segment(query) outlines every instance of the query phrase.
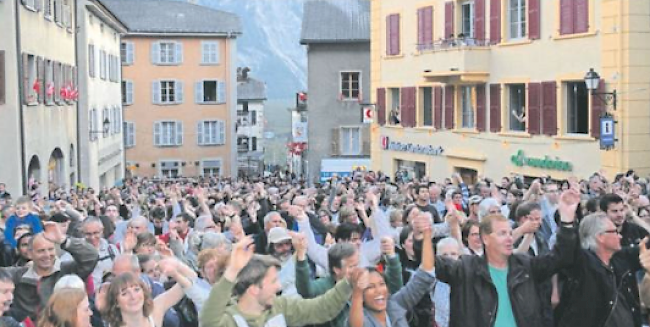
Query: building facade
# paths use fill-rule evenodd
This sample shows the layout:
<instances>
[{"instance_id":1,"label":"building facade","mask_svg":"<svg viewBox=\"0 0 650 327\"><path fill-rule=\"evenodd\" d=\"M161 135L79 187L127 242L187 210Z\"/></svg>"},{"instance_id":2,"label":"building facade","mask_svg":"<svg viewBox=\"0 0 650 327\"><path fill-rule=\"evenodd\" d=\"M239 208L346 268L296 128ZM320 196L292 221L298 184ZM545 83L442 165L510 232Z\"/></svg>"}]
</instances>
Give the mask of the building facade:
<instances>
[{"instance_id":1,"label":"building facade","mask_svg":"<svg viewBox=\"0 0 650 327\"><path fill-rule=\"evenodd\" d=\"M337 172L339 176L350 173L355 168L368 169L370 154L370 126L362 122L362 103L369 102L370 78L370 2L363 0L329 0L327 1L306 1L304 5L304 14L300 42L307 46L308 62L308 87L309 93L306 110L308 133L308 146L303 155L303 162L306 166L307 174L311 180L323 180Z\"/></svg>"},{"instance_id":2,"label":"building facade","mask_svg":"<svg viewBox=\"0 0 650 327\"><path fill-rule=\"evenodd\" d=\"M51 187L68 187L76 184L78 167L76 121L76 96L77 92L75 42L76 25L74 18L75 2L70 0L27 0L23 1L6 1L0 4L0 14L3 24L0 48L0 68L3 72L0 84L0 105L4 110L0 114L0 121L6 137L2 140L3 154L3 168L0 174L0 182L6 182L10 192L20 194L40 183L41 195Z\"/></svg>"},{"instance_id":3,"label":"building facade","mask_svg":"<svg viewBox=\"0 0 650 327\"><path fill-rule=\"evenodd\" d=\"M573 174L583 178L603 168L611 177L617 172L634 169L643 174L650 173L650 110L650 76L650 49L643 38L650 30L650 6L646 1L586 0L541 1L537 0L401 1L372 1L372 97L377 107L377 124L372 130L372 167L394 176L398 170L416 178L427 174L438 181L456 171L470 181L481 175L494 178L515 174L533 177L545 175L561 180ZM600 130L600 117L606 113L614 116L616 145L612 151L601 150L600 138L610 130ZM607 96L592 93L586 88L585 75L592 67L601 77L597 93L618 92L616 111Z\"/></svg>"},{"instance_id":4,"label":"building facade","mask_svg":"<svg viewBox=\"0 0 650 327\"><path fill-rule=\"evenodd\" d=\"M266 86L264 82L254 79L249 76L250 69L247 67L238 70L237 79L237 138L238 168L240 176L258 176L262 174L264 170L264 129L265 125L264 108L264 103L266 99Z\"/></svg>"},{"instance_id":5,"label":"building facade","mask_svg":"<svg viewBox=\"0 0 650 327\"><path fill-rule=\"evenodd\" d=\"M78 116L80 170L80 182L86 186L95 188L115 186L124 178L125 168L122 127L121 74L120 53L121 37L126 31L125 25L118 19L98 0L78 0L77 18L80 28L77 34L77 48L79 91Z\"/></svg>"},{"instance_id":6,"label":"building facade","mask_svg":"<svg viewBox=\"0 0 650 327\"><path fill-rule=\"evenodd\" d=\"M124 126L124 139L128 172L132 175L165 177L211 175L237 176L235 124L236 120L236 37L241 34L241 27L238 17L232 14L184 2L164 1L106 1L108 8L127 25L129 31L122 39L122 78Z\"/></svg>"}]
</instances>

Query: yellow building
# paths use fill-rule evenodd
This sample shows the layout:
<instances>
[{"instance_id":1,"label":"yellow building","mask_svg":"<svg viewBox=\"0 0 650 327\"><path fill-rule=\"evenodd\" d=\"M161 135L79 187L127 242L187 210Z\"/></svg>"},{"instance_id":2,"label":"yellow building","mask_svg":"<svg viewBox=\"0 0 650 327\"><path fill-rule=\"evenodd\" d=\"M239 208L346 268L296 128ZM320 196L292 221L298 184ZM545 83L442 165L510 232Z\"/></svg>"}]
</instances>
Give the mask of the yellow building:
<instances>
[{"instance_id":1,"label":"yellow building","mask_svg":"<svg viewBox=\"0 0 650 327\"><path fill-rule=\"evenodd\" d=\"M439 180L459 171L469 182L479 175L496 178L514 173L532 177L546 175L559 179L574 175L585 177L603 168L610 175L633 168L642 174L650 173L650 45L645 38L650 30L650 6L645 0L480 0L428 1L372 0L371 11L371 83L378 116L372 130L373 147L372 154L373 168L393 176L399 170ZM600 116L607 112L615 118L615 148L609 151L601 150ZM584 77L592 67L600 76L600 87L594 91L587 90ZM616 108L607 94L615 90L617 94Z\"/></svg>"},{"instance_id":2,"label":"yellow building","mask_svg":"<svg viewBox=\"0 0 650 327\"><path fill-rule=\"evenodd\" d=\"M210 175L237 176L235 128L237 99L236 92L236 37L241 34L241 25L238 17L232 14L184 2L172 1L102 1L122 21L127 25L128 33L123 37L121 46L124 128L127 168L133 176L164 176L168 177Z\"/></svg>"}]
</instances>

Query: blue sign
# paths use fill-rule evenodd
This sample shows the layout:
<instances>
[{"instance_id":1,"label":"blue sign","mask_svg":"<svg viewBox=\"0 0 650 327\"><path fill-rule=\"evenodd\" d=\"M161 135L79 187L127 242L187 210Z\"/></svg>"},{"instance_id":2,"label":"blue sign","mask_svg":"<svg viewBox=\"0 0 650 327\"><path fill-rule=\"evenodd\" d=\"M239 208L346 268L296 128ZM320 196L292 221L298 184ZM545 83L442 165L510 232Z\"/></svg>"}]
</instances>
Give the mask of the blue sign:
<instances>
[{"instance_id":1,"label":"blue sign","mask_svg":"<svg viewBox=\"0 0 650 327\"><path fill-rule=\"evenodd\" d=\"M614 118L610 115L600 116L600 148L605 150L614 149L616 140L615 135L615 123Z\"/></svg>"},{"instance_id":2,"label":"blue sign","mask_svg":"<svg viewBox=\"0 0 650 327\"><path fill-rule=\"evenodd\" d=\"M340 178L348 177L352 177L352 172L350 171L346 171L348 172L321 172L320 175L320 181L323 182L324 182L333 177L334 173L335 174Z\"/></svg>"}]
</instances>

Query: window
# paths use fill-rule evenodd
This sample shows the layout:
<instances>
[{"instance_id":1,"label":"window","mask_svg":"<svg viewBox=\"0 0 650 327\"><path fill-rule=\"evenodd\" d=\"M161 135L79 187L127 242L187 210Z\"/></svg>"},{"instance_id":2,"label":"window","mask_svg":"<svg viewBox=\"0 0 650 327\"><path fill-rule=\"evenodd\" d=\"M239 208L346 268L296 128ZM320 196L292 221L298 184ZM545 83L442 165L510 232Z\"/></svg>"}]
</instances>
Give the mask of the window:
<instances>
[{"instance_id":1,"label":"window","mask_svg":"<svg viewBox=\"0 0 650 327\"><path fill-rule=\"evenodd\" d=\"M461 114L461 124L462 128L474 128L474 101L473 101L475 97L474 92L474 87L470 86L461 86Z\"/></svg>"},{"instance_id":2,"label":"window","mask_svg":"<svg viewBox=\"0 0 650 327\"><path fill-rule=\"evenodd\" d=\"M433 92L431 87L425 87L421 89L422 99L422 113L421 117L423 117L422 124L424 126L433 126L433 105L432 92Z\"/></svg>"},{"instance_id":3,"label":"window","mask_svg":"<svg viewBox=\"0 0 650 327\"><path fill-rule=\"evenodd\" d=\"M340 92L342 100L355 100L361 98L360 89L360 72L341 72L341 85Z\"/></svg>"},{"instance_id":4,"label":"window","mask_svg":"<svg viewBox=\"0 0 650 327\"><path fill-rule=\"evenodd\" d=\"M55 103L60 104L61 104L62 99L60 90L63 85L63 72L61 63L57 62L54 62L54 70L53 68L54 74L53 80L54 88L54 99Z\"/></svg>"},{"instance_id":5,"label":"window","mask_svg":"<svg viewBox=\"0 0 650 327\"><path fill-rule=\"evenodd\" d=\"M98 133L93 133L98 130L97 117L97 110L92 108L89 112L89 117L88 121L89 123L89 127L88 127L91 132L90 135L90 142L94 141L98 139L97 134Z\"/></svg>"},{"instance_id":6,"label":"window","mask_svg":"<svg viewBox=\"0 0 650 327\"><path fill-rule=\"evenodd\" d=\"M162 177L171 178L176 178L180 176L180 167L181 165L179 161L161 161L160 164L160 170Z\"/></svg>"},{"instance_id":7,"label":"window","mask_svg":"<svg viewBox=\"0 0 650 327\"><path fill-rule=\"evenodd\" d=\"M183 102L183 82L176 80L164 80L160 81L153 81L153 92L154 100L153 98L155 104L178 104Z\"/></svg>"},{"instance_id":8,"label":"window","mask_svg":"<svg viewBox=\"0 0 650 327\"><path fill-rule=\"evenodd\" d=\"M129 80L123 80L122 83L122 103L125 105L132 105L133 103L133 95L134 89L133 82Z\"/></svg>"},{"instance_id":9,"label":"window","mask_svg":"<svg viewBox=\"0 0 650 327\"><path fill-rule=\"evenodd\" d=\"M62 4L63 0L53 0L54 7L53 5L54 19L55 23L61 25L62 21Z\"/></svg>"},{"instance_id":10,"label":"window","mask_svg":"<svg viewBox=\"0 0 650 327\"><path fill-rule=\"evenodd\" d=\"M45 65L45 81L44 85L45 89L45 101L46 105L50 106L54 104L54 95L55 91L54 82L54 63L50 60L46 60Z\"/></svg>"},{"instance_id":11,"label":"window","mask_svg":"<svg viewBox=\"0 0 650 327\"><path fill-rule=\"evenodd\" d=\"M257 151L257 137L251 137L251 151Z\"/></svg>"},{"instance_id":12,"label":"window","mask_svg":"<svg viewBox=\"0 0 650 327\"><path fill-rule=\"evenodd\" d=\"M563 35L579 33L585 33L589 31L589 0L560 0L560 34Z\"/></svg>"},{"instance_id":13,"label":"window","mask_svg":"<svg viewBox=\"0 0 650 327\"><path fill-rule=\"evenodd\" d=\"M249 150L249 138L247 137L238 137L237 142L238 153L239 152L248 152Z\"/></svg>"},{"instance_id":14,"label":"window","mask_svg":"<svg viewBox=\"0 0 650 327\"><path fill-rule=\"evenodd\" d=\"M341 127L340 135L341 139L340 146L341 144L340 155L361 155L361 128L357 127Z\"/></svg>"},{"instance_id":15,"label":"window","mask_svg":"<svg viewBox=\"0 0 650 327\"><path fill-rule=\"evenodd\" d=\"M512 84L508 85L509 107L508 113L509 129L512 131L526 131L526 95L525 84Z\"/></svg>"},{"instance_id":16,"label":"window","mask_svg":"<svg viewBox=\"0 0 650 327\"><path fill-rule=\"evenodd\" d=\"M390 105L389 124L399 124L401 120L400 103L400 88L389 88L390 96Z\"/></svg>"},{"instance_id":17,"label":"window","mask_svg":"<svg viewBox=\"0 0 650 327\"><path fill-rule=\"evenodd\" d=\"M154 64L178 64L182 63L182 44L179 42L154 42L152 45L152 59Z\"/></svg>"},{"instance_id":18,"label":"window","mask_svg":"<svg viewBox=\"0 0 650 327\"><path fill-rule=\"evenodd\" d=\"M36 86L38 82L37 79L37 68L36 57L32 55L23 55L24 74L26 83L24 92L25 98L25 103L29 105L34 105L38 103L38 98L36 90L37 88Z\"/></svg>"},{"instance_id":19,"label":"window","mask_svg":"<svg viewBox=\"0 0 650 327\"><path fill-rule=\"evenodd\" d=\"M195 86L195 97L196 103L203 104L226 103L226 88L225 83L217 80L202 80L204 81L197 82Z\"/></svg>"},{"instance_id":20,"label":"window","mask_svg":"<svg viewBox=\"0 0 650 327\"><path fill-rule=\"evenodd\" d=\"M386 54L389 56L400 55L400 14L393 14L388 16L387 15L386 29L387 41L386 50Z\"/></svg>"},{"instance_id":21,"label":"window","mask_svg":"<svg viewBox=\"0 0 650 327\"><path fill-rule=\"evenodd\" d=\"M50 21L53 13L52 8L52 0L44 0L44 8L43 6L44 13L44 17Z\"/></svg>"},{"instance_id":22,"label":"window","mask_svg":"<svg viewBox=\"0 0 650 327\"><path fill-rule=\"evenodd\" d=\"M101 126L102 134L103 138L104 138L108 137L111 130L110 129L110 125L108 129L104 129L104 120L105 122L107 118L108 119L110 120L110 109L108 108L104 108L102 112Z\"/></svg>"},{"instance_id":23,"label":"window","mask_svg":"<svg viewBox=\"0 0 650 327\"><path fill-rule=\"evenodd\" d=\"M106 58L106 54L104 50L99 50L99 68L100 78L103 80L107 79L106 78L106 64L107 66Z\"/></svg>"},{"instance_id":24,"label":"window","mask_svg":"<svg viewBox=\"0 0 650 327\"><path fill-rule=\"evenodd\" d=\"M253 110L254 111L250 111L250 122L251 126L253 126L257 124L257 112Z\"/></svg>"},{"instance_id":25,"label":"window","mask_svg":"<svg viewBox=\"0 0 650 327\"><path fill-rule=\"evenodd\" d=\"M202 166L203 176L220 176L221 170L221 160L203 160L202 162Z\"/></svg>"},{"instance_id":26,"label":"window","mask_svg":"<svg viewBox=\"0 0 650 327\"><path fill-rule=\"evenodd\" d=\"M126 120L123 124L124 132L124 143L126 148L130 148L135 146L136 142L135 141L135 123L131 122L126 122Z\"/></svg>"},{"instance_id":27,"label":"window","mask_svg":"<svg viewBox=\"0 0 650 327\"><path fill-rule=\"evenodd\" d=\"M197 138L198 145L225 145L225 122L220 120L215 120L209 121L205 120L203 121L199 121L197 127Z\"/></svg>"},{"instance_id":28,"label":"window","mask_svg":"<svg viewBox=\"0 0 650 327\"><path fill-rule=\"evenodd\" d=\"M470 38L474 38L474 1L469 1L462 3L461 7L462 23L462 31L463 37Z\"/></svg>"},{"instance_id":29,"label":"window","mask_svg":"<svg viewBox=\"0 0 650 327\"><path fill-rule=\"evenodd\" d=\"M518 39L526 37L526 18L527 14L526 7L526 0L509 0L508 16L509 28L509 39Z\"/></svg>"},{"instance_id":30,"label":"window","mask_svg":"<svg viewBox=\"0 0 650 327\"><path fill-rule=\"evenodd\" d=\"M93 44L89 44L88 47L88 72L90 77L93 78L96 76L95 71L95 48Z\"/></svg>"},{"instance_id":31,"label":"window","mask_svg":"<svg viewBox=\"0 0 650 327\"><path fill-rule=\"evenodd\" d=\"M202 55L201 64L219 64L219 43L215 41L203 41L202 44Z\"/></svg>"},{"instance_id":32,"label":"window","mask_svg":"<svg viewBox=\"0 0 650 327\"><path fill-rule=\"evenodd\" d=\"M134 63L134 46L133 42L122 42L120 48L120 52L121 60L122 64L126 65L130 65Z\"/></svg>"},{"instance_id":33,"label":"window","mask_svg":"<svg viewBox=\"0 0 650 327\"><path fill-rule=\"evenodd\" d=\"M183 142L183 132L182 123L179 121L164 121L154 123L154 145L162 147L167 146L181 146Z\"/></svg>"},{"instance_id":34,"label":"window","mask_svg":"<svg viewBox=\"0 0 650 327\"><path fill-rule=\"evenodd\" d=\"M567 133L584 134L589 134L589 121L588 98L588 91L584 82L572 82L566 83L567 97L566 95L567 103Z\"/></svg>"},{"instance_id":35,"label":"window","mask_svg":"<svg viewBox=\"0 0 650 327\"><path fill-rule=\"evenodd\" d=\"M6 102L6 87L5 66L5 51L0 51L0 104L5 104Z\"/></svg>"},{"instance_id":36,"label":"window","mask_svg":"<svg viewBox=\"0 0 650 327\"><path fill-rule=\"evenodd\" d=\"M39 0L22 0L23 5L28 8L34 11L38 10L37 9L36 4L37 6L38 1L41 1Z\"/></svg>"},{"instance_id":37,"label":"window","mask_svg":"<svg viewBox=\"0 0 650 327\"><path fill-rule=\"evenodd\" d=\"M247 111L238 111L237 114L237 124L241 127L246 127L250 125L249 112Z\"/></svg>"}]
</instances>

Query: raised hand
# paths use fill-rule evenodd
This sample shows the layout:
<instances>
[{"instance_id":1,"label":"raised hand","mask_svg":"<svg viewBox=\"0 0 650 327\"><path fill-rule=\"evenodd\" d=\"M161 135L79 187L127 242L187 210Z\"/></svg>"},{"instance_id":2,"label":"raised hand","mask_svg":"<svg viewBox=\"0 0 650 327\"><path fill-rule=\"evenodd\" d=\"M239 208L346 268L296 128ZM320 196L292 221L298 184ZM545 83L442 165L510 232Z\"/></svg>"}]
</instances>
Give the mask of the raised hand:
<instances>
[{"instance_id":1,"label":"raised hand","mask_svg":"<svg viewBox=\"0 0 650 327\"><path fill-rule=\"evenodd\" d=\"M572 187L561 194L559 203L558 204L558 210L561 216L561 220L566 223L570 223L574 222L575 218L575 214L577 207L580 202L580 192L576 187Z\"/></svg>"},{"instance_id":2,"label":"raised hand","mask_svg":"<svg viewBox=\"0 0 650 327\"><path fill-rule=\"evenodd\" d=\"M382 255L391 256L395 255L395 243L393 238L389 237L382 237L381 240L381 244L380 246Z\"/></svg>"},{"instance_id":3,"label":"raised hand","mask_svg":"<svg viewBox=\"0 0 650 327\"><path fill-rule=\"evenodd\" d=\"M128 252L132 251L135 247L137 243L137 237L134 231L127 231L127 232L123 241L124 250Z\"/></svg>"},{"instance_id":4,"label":"raised hand","mask_svg":"<svg viewBox=\"0 0 650 327\"><path fill-rule=\"evenodd\" d=\"M236 281L237 276L241 270L245 267L254 255L254 242L252 236L247 236L242 238L239 242L235 243L232 249L230 261L229 265L224 273L224 277L228 280L232 282Z\"/></svg>"},{"instance_id":5,"label":"raised hand","mask_svg":"<svg viewBox=\"0 0 650 327\"><path fill-rule=\"evenodd\" d=\"M302 261L306 259L307 245L307 241L303 233L289 232L290 236L291 235L293 247L294 247L298 260Z\"/></svg>"},{"instance_id":6,"label":"raised hand","mask_svg":"<svg viewBox=\"0 0 650 327\"><path fill-rule=\"evenodd\" d=\"M57 244L61 244L65 241L66 237L61 228L57 223L49 221L44 221L44 228L43 237L52 242Z\"/></svg>"}]
</instances>

